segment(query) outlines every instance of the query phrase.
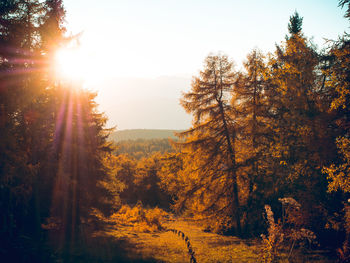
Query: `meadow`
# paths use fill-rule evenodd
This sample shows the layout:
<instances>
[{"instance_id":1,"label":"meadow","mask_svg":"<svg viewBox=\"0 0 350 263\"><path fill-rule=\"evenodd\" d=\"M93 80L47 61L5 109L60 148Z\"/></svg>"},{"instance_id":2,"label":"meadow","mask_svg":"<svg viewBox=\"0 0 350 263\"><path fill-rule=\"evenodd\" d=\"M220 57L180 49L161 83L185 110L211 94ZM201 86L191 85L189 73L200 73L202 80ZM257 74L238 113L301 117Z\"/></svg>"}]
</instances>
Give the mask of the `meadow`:
<instances>
[{"instance_id":1,"label":"meadow","mask_svg":"<svg viewBox=\"0 0 350 263\"><path fill-rule=\"evenodd\" d=\"M164 262L175 263L190 262L190 258L186 244L182 237L167 230L172 229L178 229L187 236L195 253L196 262L264 262L263 253L263 244L260 238L243 239L233 236L227 236L209 232L204 230L201 222L192 218L184 217L179 217L165 212L158 208L152 209L144 209L136 206L134 208L122 209L119 214L111 217L108 221L108 225L105 229L96 231L92 234L93 239L104 240L107 247L99 245L94 247L95 253L99 254L98 258L104 258L108 262L114 258L119 257L126 262ZM280 256L277 262L336 262L336 258L328 251L324 250L310 249L303 247L296 248L289 257L290 246L286 244L280 249ZM112 244L117 244L118 249L113 250Z\"/></svg>"}]
</instances>

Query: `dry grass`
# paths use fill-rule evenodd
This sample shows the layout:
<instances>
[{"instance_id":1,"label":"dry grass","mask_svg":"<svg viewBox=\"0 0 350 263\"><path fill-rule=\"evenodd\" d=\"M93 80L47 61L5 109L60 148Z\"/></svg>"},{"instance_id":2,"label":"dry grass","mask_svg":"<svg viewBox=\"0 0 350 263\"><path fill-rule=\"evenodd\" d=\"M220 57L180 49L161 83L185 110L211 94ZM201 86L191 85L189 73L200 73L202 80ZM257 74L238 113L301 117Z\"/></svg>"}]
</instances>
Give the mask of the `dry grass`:
<instances>
[{"instance_id":1,"label":"dry grass","mask_svg":"<svg viewBox=\"0 0 350 263\"><path fill-rule=\"evenodd\" d=\"M136 210L130 211L126 209L119 218L116 215L114 221L121 217L125 219L122 223L118 223L102 234L121 240L127 240L130 245L127 248L127 253L133 261L152 259L157 262L189 262L190 260L186 243L178 236L165 229L175 229L180 230L188 236L194 251L197 262L262 262L262 244L260 239L244 240L234 237L224 236L212 233L204 232L200 226L190 219L178 218L167 214L160 210L144 210L145 217L154 218L155 222L159 222L160 227L153 227L149 224L141 221L137 221L139 214ZM293 262L334 262L319 254L311 253L306 255L296 252ZM288 249L282 256L286 259ZM289 262L283 260L280 262ZM129 216L130 220L126 220Z\"/></svg>"}]
</instances>

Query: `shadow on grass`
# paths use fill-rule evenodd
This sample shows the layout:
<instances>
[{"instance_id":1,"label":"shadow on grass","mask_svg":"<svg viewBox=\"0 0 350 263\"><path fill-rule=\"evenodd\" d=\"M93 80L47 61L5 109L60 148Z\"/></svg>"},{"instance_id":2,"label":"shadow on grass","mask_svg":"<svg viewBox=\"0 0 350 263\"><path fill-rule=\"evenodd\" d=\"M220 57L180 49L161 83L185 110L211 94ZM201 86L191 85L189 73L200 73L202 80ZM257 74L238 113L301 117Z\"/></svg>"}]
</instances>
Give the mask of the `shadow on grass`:
<instances>
[{"instance_id":1,"label":"shadow on grass","mask_svg":"<svg viewBox=\"0 0 350 263\"><path fill-rule=\"evenodd\" d=\"M122 263L133 262L147 263L160 262L151 258L145 258L140 254L135 253L134 246L125 239L119 239L109 236L93 236L89 235L78 245L68 248L61 248L52 242L47 242L39 241L29 237L17 237L16 239L12 240L0 238L0 262L8 263L7 262L15 263L19 262L24 263L71 263L113 263L118 262Z\"/></svg>"},{"instance_id":2,"label":"shadow on grass","mask_svg":"<svg viewBox=\"0 0 350 263\"><path fill-rule=\"evenodd\" d=\"M140 254L136 254L133 245L126 239L118 239L113 237L107 236L98 236L94 237L91 237L86 241L84 245L77 246L72 249L67 254L67 251L62 251L57 253L56 257L62 262L73 263L95 263L124 262L135 262L146 263L159 262L155 260L150 258L145 258Z\"/></svg>"}]
</instances>

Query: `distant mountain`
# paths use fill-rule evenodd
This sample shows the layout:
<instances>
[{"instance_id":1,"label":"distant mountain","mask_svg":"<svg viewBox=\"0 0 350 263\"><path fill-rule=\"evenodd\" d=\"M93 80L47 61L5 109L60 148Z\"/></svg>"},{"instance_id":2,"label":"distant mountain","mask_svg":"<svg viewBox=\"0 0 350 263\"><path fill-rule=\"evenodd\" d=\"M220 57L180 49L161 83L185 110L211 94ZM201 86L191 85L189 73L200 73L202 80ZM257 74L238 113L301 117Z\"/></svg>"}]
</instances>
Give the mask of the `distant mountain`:
<instances>
[{"instance_id":1,"label":"distant mountain","mask_svg":"<svg viewBox=\"0 0 350 263\"><path fill-rule=\"evenodd\" d=\"M191 78L170 76L168 77L159 77L154 79L146 78L118 78L106 79L96 84L88 87L89 89L98 91L97 103L99 104L99 110L105 113L108 118L107 127L118 127L122 129L136 129L140 127L147 129L188 129L191 125L192 116L186 112L180 104L180 100L183 92L189 91L191 84Z\"/></svg>"},{"instance_id":2,"label":"distant mountain","mask_svg":"<svg viewBox=\"0 0 350 263\"><path fill-rule=\"evenodd\" d=\"M160 139L169 138L176 139L175 133L177 132L181 132L183 130L174 130L152 129L131 129L129 130L122 130L114 132L110 135L110 139L115 141L116 142L124 141L127 140L148 139Z\"/></svg>"}]
</instances>

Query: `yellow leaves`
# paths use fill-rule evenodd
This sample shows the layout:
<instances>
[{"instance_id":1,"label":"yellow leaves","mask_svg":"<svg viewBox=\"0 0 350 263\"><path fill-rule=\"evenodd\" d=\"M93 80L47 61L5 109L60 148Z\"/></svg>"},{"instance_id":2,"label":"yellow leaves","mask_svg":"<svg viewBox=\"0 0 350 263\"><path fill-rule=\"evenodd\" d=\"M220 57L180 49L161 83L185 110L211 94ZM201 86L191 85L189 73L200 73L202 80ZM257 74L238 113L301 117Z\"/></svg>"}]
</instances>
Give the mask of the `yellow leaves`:
<instances>
[{"instance_id":1,"label":"yellow leaves","mask_svg":"<svg viewBox=\"0 0 350 263\"><path fill-rule=\"evenodd\" d=\"M310 127L305 125L306 126L301 126L297 128L299 129L297 129L300 135L303 136L310 136L311 132L311 128Z\"/></svg>"},{"instance_id":2,"label":"yellow leaves","mask_svg":"<svg viewBox=\"0 0 350 263\"><path fill-rule=\"evenodd\" d=\"M339 190L341 190L345 192L350 192L350 178L349 171L345 172L343 170L345 167L341 165L337 167L334 165L329 166L331 167L325 168L324 167L323 172L327 174L327 179L330 181L328 187L328 192L333 192Z\"/></svg>"},{"instance_id":3,"label":"yellow leaves","mask_svg":"<svg viewBox=\"0 0 350 263\"><path fill-rule=\"evenodd\" d=\"M331 104L331 109L335 110L336 109L341 108L345 109L349 104L350 86L348 81L350 73L350 42L340 42L331 49L330 54L334 56L335 59L331 67L324 72L325 75L329 76L326 81L326 86L330 88L335 90L336 96L333 100Z\"/></svg>"},{"instance_id":4,"label":"yellow leaves","mask_svg":"<svg viewBox=\"0 0 350 263\"><path fill-rule=\"evenodd\" d=\"M284 166L288 166L287 165L286 161L280 161L280 165Z\"/></svg>"},{"instance_id":5,"label":"yellow leaves","mask_svg":"<svg viewBox=\"0 0 350 263\"><path fill-rule=\"evenodd\" d=\"M270 144L270 152L272 157L278 159L282 158L286 156L288 156L289 150L289 146L287 145L283 145L280 143Z\"/></svg>"},{"instance_id":6,"label":"yellow leaves","mask_svg":"<svg viewBox=\"0 0 350 263\"><path fill-rule=\"evenodd\" d=\"M334 99L331 103L331 109L337 109L339 108L346 109L347 105L346 106L347 100L348 96L349 98L350 92L349 86L336 85L336 92L338 93L338 97Z\"/></svg>"},{"instance_id":7,"label":"yellow leaves","mask_svg":"<svg viewBox=\"0 0 350 263\"><path fill-rule=\"evenodd\" d=\"M164 217L168 214L160 208L147 209L143 208L141 204L139 204L131 208L131 207L124 204L118 212L113 214L109 219L112 222L118 225L132 225L135 230L142 232L151 232L158 231L163 229L162 224Z\"/></svg>"},{"instance_id":8,"label":"yellow leaves","mask_svg":"<svg viewBox=\"0 0 350 263\"><path fill-rule=\"evenodd\" d=\"M328 167L323 167L323 173L327 174L327 179L330 181L328 187L328 192L333 192L338 190L342 190L344 192L350 192L350 139L343 137L339 137L337 140L337 146L340 152L343 156L343 163L337 166L333 164Z\"/></svg>"}]
</instances>

